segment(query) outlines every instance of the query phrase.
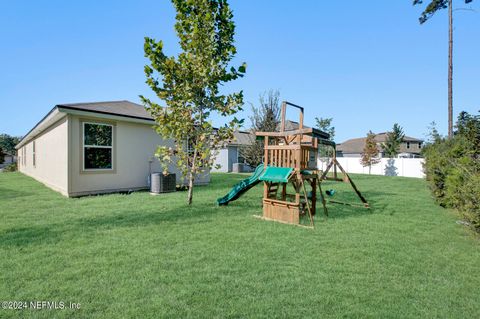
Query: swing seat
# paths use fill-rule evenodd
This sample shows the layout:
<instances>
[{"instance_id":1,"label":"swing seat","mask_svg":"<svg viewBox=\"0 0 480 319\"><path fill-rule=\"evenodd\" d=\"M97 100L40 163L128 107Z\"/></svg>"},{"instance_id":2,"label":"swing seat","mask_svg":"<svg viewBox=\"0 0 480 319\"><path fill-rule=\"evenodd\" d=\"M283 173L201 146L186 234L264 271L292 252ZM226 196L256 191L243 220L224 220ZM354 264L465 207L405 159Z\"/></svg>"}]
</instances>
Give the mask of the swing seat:
<instances>
[{"instance_id":1,"label":"swing seat","mask_svg":"<svg viewBox=\"0 0 480 319\"><path fill-rule=\"evenodd\" d=\"M335 194L335 190L334 189L330 189L325 191L326 195L331 196L333 196Z\"/></svg>"}]
</instances>

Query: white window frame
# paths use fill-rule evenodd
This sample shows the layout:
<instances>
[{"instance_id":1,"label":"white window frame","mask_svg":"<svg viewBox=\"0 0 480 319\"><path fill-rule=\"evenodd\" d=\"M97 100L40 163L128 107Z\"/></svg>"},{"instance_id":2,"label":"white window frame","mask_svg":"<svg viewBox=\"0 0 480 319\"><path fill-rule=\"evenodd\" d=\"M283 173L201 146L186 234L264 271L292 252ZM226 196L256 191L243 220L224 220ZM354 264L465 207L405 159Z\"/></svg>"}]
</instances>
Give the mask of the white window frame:
<instances>
[{"instance_id":1,"label":"white window frame","mask_svg":"<svg viewBox=\"0 0 480 319\"><path fill-rule=\"evenodd\" d=\"M83 171L89 172L92 171L114 171L114 125L106 123L92 122L91 122L86 121L82 122L82 167ZM111 146L86 145L85 142L85 124L98 125L108 126L111 127ZM95 148L104 148L111 149L111 168L85 168L85 149L86 147Z\"/></svg>"}]
</instances>

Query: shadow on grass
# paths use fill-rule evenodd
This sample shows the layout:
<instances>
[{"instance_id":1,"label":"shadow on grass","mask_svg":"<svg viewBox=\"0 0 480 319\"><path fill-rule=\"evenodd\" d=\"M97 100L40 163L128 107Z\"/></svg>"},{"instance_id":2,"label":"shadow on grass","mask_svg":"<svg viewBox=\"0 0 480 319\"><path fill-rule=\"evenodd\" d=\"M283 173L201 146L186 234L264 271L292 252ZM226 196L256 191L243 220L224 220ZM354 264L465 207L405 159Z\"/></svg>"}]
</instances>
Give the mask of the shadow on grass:
<instances>
[{"instance_id":1,"label":"shadow on grass","mask_svg":"<svg viewBox=\"0 0 480 319\"><path fill-rule=\"evenodd\" d=\"M390 198L396 195L388 192L374 191L370 191L362 193L369 204L369 209L363 207L363 204L359 198L352 192L345 195L334 197L332 199L337 201L354 204L353 206L339 203L328 203L329 197L326 197L327 203L327 207L329 211L329 217L337 219L340 218L363 217L378 213L384 212L387 206L381 199L388 197ZM317 214L323 213L320 201L317 205Z\"/></svg>"}]
</instances>

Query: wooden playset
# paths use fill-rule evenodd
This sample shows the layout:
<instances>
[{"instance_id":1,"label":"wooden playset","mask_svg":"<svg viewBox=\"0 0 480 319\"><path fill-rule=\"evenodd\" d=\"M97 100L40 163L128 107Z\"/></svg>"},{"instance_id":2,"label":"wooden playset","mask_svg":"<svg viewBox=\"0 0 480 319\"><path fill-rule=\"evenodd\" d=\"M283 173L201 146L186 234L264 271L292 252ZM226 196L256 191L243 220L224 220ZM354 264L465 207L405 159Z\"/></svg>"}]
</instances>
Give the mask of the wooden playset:
<instances>
[{"instance_id":1,"label":"wooden playset","mask_svg":"<svg viewBox=\"0 0 480 319\"><path fill-rule=\"evenodd\" d=\"M264 185L263 200L263 219L298 225L301 225L301 216L307 216L311 227L313 227L317 201L317 187L325 216L329 216L326 201L321 185L324 180L343 181L349 183L362 202L362 206L368 208L368 204L350 177L341 166L336 157L336 144L329 140L330 135L315 128L307 128L303 126L304 114L304 109L297 105L283 101L281 109L281 120L279 132L256 132L257 139L263 140L264 146L264 163L258 166L252 176L235 185L225 196L217 199L218 205L226 205L242 196L247 191L257 184L263 181ZM286 131L286 117L287 105L296 108L301 112L298 127ZM333 148L333 154L324 171L318 169L317 164L320 146ZM355 206L357 204L329 200L328 202ZM339 169L344 178L339 178ZM326 193L332 195L333 189Z\"/></svg>"},{"instance_id":2,"label":"wooden playset","mask_svg":"<svg viewBox=\"0 0 480 319\"><path fill-rule=\"evenodd\" d=\"M335 143L329 140L329 135L317 129L304 127L304 108L288 102L283 102L281 109L281 123L279 132L256 132L257 139L263 139L264 147L264 172L258 179L264 183L263 202L263 219L299 225L301 216L308 216L310 226L314 227L314 216L316 211L317 193L318 189L325 216L328 216L325 197L321 186L322 180L331 180L349 182L365 207L369 207L367 202L349 176L337 161L335 154ZM333 147L333 156L327 165L324 171L318 169L317 164L319 145ZM285 130L287 105L299 109L300 113L298 127L291 130ZM338 178L338 169L343 173L343 178ZM333 168L333 176L328 175ZM334 203L340 202L328 201Z\"/></svg>"}]
</instances>

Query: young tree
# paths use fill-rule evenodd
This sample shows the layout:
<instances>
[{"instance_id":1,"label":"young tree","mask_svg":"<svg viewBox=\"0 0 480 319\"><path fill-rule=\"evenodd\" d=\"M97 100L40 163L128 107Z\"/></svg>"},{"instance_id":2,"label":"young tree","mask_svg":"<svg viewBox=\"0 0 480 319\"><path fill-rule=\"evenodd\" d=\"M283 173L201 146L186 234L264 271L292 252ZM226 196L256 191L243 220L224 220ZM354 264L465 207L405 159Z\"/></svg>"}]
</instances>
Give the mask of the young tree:
<instances>
[{"instance_id":1,"label":"young tree","mask_svg":"<svg viewBox=\"0 0 480 319\"><path fill-rule=\"evenodd\" d=\"M0 146L3 150L5 152L14 155L16 152L15 146L20 142L21 138L22 137L19 137L11 136L7 134L0 134Z\"/></svg>"},{"instance_id":2,"label":"young tree","mask_svg":"<svg viewBox=\"0 0 480 319\"><path fill-rule=\"evenodd\" d=\"M432 144L440 141L442 138L441 134L438 132L437 125L435 121L432 121L429 125L427 129L428 129L427 137L428 139L427 144Z\"/></svg>"},{"instance_id":3,"label":"young tree","mask_svg":"<svg viewBox=\"0 0 480 319\"><path fill-rule=\"evenodd\" d=\"M405 135L401 126L397 123L396 122L393 126L392 131L388 132L387 133L386 139L385 143L382 144L382 148L388 158L393 158L397 156L399 152L400 146L404 139Z\"/></svg>"},{"instance_id":4,"label":"young tree","mask_svg":"<svg viewBox=\"0 0 480 319\"><path fill-rule=\"evenodd\" d=\"M279 91L270 90L270 91L262 93L259 97L259 106L251 105L253 115L250 117L252 134L258 131L265 131L269 132L276 131L277 127L280 122L280 95ZM252 144L240 148L240 154L250 166L255 167L261 163L264 155L264 146L262 141L257 141L252 137Z\"/></svg>"},{"instance_id":5,"label":"young tree","mask_svg":"<svg viewBox=\"0 0 480 319\"><path fill-rule=\"evenodd\" d=\"M329 134L330 135L329 139L330 141L334 141L335 132L335 128L336 127L332 126L333 118L320 118L316 117L315 119L316 123L316 127L320 130Z\"/></svg>"},{"instance_id":6,"label":"young tree","mask_svg":"<svg viewBox=\"0 0 480 319\"><path fill-rule=\"evenodd\" d=\"M251 103L252 112L253 114L250 118L251 123L253 131L263 131L272 132L277 130L277 127L280 122L280 113L281 109L280 102L280 94L278 90L270 90L267 92L265 92L259 96L259 106L257 107Z\"/></svg>"},{"instance_id":7,"label":"young tree","mask_svg":"<svg viewBox=\"0 0 480 319\"><path fill-rule=\"evenodd\" d=\"M165 106L161 106L147 98L141 96L142 101L156 122L156 132L165 139L172 139L174 147L159 146L156 153L157 157L164 161L171 162L175 157L177 166L188 181L188 205L192 203L195 176L211 168L213 164L212 152L221 147L223 142L233 137L233 131L244 122L234 117L226 124L218 129L214 128L209 117L215 113L225 117L234 115L243 107L243 91L226 95L221 93L219 87L225 83L243 76L246 69L246 63L237 68L228 68L230 62L236 53L234 42L235 25L232 12L226 0L172 0L176 13L175 29L178 37L181 50L177 57L165 55L162 42L146 37L144 46L145 56L150 60L150 64L145 66L146 82Z\"/></svg>"},{"instance_id":8,"label":"young tree","mask_svg":"<svg viewBox=\"0 0 480 319\"><path fill-rule=\"evenodd\" d=\"M370 130L367 134L367 138L366 139L364 148L361 159L360 161L363 167L369 167L369 174L371 173L371 169L372 165L374 165L380 162L380 158L378 157L379 153L377 146L377 144L375 138L376 135L371 131Z\"/></svg>"},{"instance_id":9,"label":"young tree","mask_svg":"<svg viewBox=\"0 0 480 319\"><path fill-rule=\"evenodd\" d=\"M316 117L315 119L316 123L316 127L320 130L329 134L330 135L329 140L333 142L334 140L335 132L335 128L336 127L332 126L333 118L320 118ZM325 162L325 158L333 156L334 148L331 146L320 145L319 150L319 155L323 162Z\"/></svg>"},{"instance_id":10,"label":"young tree","mask_svg":"<svg viewBox=\"0 0 480 319\"><path fill-rule=\"evenodd\" d=\"M424 23L434 15L439 10L448 8L449 26L449 38L448 61L448 137L451 138L453 137L453 15L452 0L430 0L430 2L422 13L419 19L420 24ZM423 4L423 0L413 0L413 5ZM472 0L464 0L465 4L472 2Z\"/></svg>"}]
</instances>

